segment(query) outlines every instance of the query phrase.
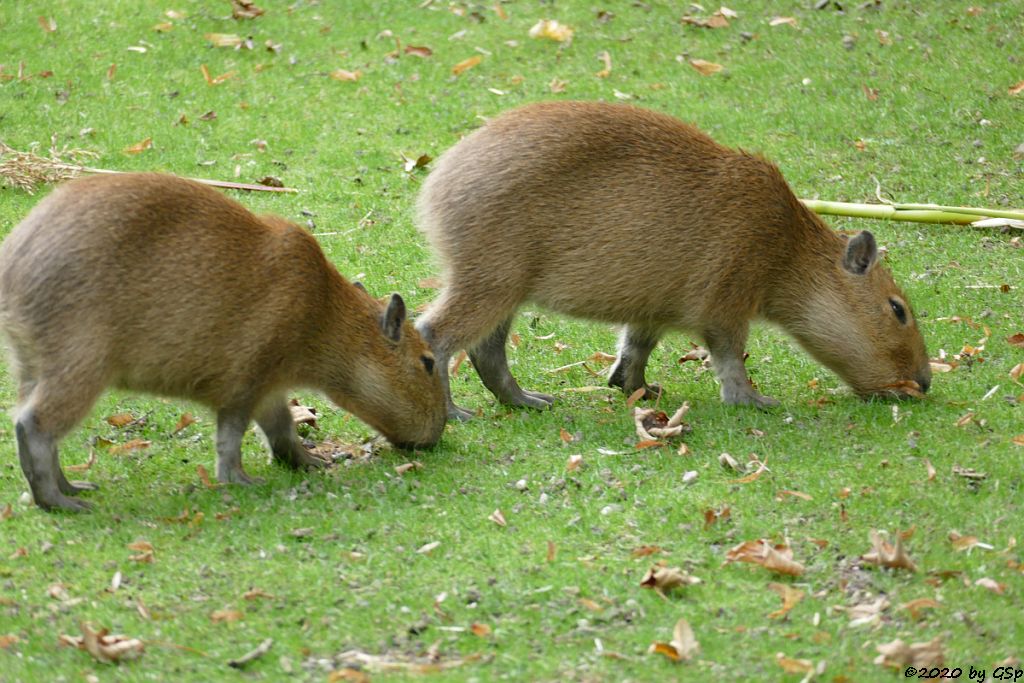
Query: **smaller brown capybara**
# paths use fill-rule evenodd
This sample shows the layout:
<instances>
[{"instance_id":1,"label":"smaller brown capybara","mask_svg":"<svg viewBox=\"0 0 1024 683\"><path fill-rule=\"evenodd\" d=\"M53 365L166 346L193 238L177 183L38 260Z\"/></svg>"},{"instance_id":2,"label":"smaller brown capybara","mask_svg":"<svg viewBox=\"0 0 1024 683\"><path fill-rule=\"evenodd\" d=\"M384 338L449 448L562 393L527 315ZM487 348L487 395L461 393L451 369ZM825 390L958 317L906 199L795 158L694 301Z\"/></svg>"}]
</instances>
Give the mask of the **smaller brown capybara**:
<instances>
[{"instance_id":1,"label":"smaller brown capybara","mask_svg":"<svg viewBox=\"0 0 1024 683\"><path fill-rule=\"evenodd\" d=\"M418 224L442 262L442 291L416 324L440 363L451 416L467 420L471 414L452 403L445 370L450 354L464 347L487 388L506 404L547 407L553 397L521 389L509 371L504 348L513 316L520 304L531 301L564 314L624 325L618 356L608 382L630 393L645 386L645 367L651 350L668 329L686 330L702 337L710 352L725 403L767 406L778 402L755 391L744 369L744 349L751 320L763 319L782 328L862 396L915 394L928 390L931 376L925 346L908 302L880 261L874 237L866 231L846 240L797 200L776 166L761 157L723 147L698 130L671 117L632 106L582 102L531 104L502 114L460 141L438 159L418 197Z\"/></svg>"},{"instance_id":2,"label":"smaller brown capybara","mask_svg":"<svg viewBox=\"0 0 1024 683\"><path fill-rule=\"evenodd\" d=\"M293 468L327 464L305 450L296 432L284 392L299 385L319 390L402 447L427 447L437 443L447 419L443 387L430 349L406 318L405 302L395 293L386 306L344 278L326 258L312 235L280 217L256 216L218 191L188 180L158 173L89 177L63 185L36 206L0 245L0 327L8 339L18 392L15 426L18 456L36 503L46 509L84 510L89 504L72 496L93 485L68 482L59 464L57 444L86 415L104 388L115 387L193 399L216 410L217 479L222 482L252 483L242 466L240 445L252 418L267 438L276 461Z\"/></svg>"}]
</instances>

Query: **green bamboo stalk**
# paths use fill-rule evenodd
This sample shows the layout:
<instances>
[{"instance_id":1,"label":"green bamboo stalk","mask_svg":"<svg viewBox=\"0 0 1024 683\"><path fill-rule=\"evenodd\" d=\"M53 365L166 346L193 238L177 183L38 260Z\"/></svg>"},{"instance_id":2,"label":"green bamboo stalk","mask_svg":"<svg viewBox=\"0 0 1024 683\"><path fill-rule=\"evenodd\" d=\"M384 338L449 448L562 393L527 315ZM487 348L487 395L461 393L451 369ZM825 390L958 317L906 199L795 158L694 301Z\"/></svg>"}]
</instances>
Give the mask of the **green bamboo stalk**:
<instances>
[{"instance_id":1,"label":"green bamboo stalk","mask_svg":"<svg viewBox=\"0 0 1024 683\"><path fill-rule=\"evenodd\" d=\"M1024 221L1024 211L1004 210L984 208L966 207L958 207L929 204L897 203L893 205L899 210L924 210L950 212L961 214L966 214L985 217L1001 218L1005 218Z\"/></svg>"},{"instance_id":2,"label":"green bamboo stalk","mask_svg":"<svg viewBox=\"0 0 1024 683\"><path fill-rule=\"evenodd\" d=\"M984 213L979 214L960 212L949 210L905 210L893 205L838 202L819 200L802 199L801 202L810 209L818 214L835 215L858 218L867 218L889 220L898 220L927 223L949 223L965 225L975 222L981 217L991 215Z\"/></svg>"}]
</instances>

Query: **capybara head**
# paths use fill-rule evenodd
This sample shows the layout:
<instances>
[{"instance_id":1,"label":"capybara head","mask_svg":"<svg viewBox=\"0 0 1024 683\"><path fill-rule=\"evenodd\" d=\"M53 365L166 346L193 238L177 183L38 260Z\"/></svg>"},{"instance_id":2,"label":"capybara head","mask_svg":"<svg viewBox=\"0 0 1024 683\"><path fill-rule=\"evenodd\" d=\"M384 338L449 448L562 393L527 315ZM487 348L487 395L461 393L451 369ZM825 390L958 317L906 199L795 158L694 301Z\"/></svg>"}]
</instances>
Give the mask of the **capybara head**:
<instances>
[{"instance_id":1,"label":"capybara head","mask_svg":"<svg viewBox=\"0 0 1024 683\"><path fill-rule=\"evenodd\" d=\"M446 422L447 408L440 377L431 349L406 317L406 306L401 296L395 293L384 303L373 299L356 283L376 309L379 322L379 334L364 335L362 342L366 348L354 350L359 362L352 370L353 380L349 396L331 398L381 432L392 444L403 448L425 448L434 446L440 438Z\"/></svg>"},{"instance_id":2,"label":"capybara head","mask_svg":"<svg viewBox=\"0 0 1024 683\"><path fill-rule=\"evenodd\" d=\"M862 398L878 396L919 396L929 388L931 377L929 361L922 336L907 298L895 283L890 272L879 261L879 253L873 234L865 231L839 242L839 248L831 257L834 262L831 267L809 275L816 281L804 290L806 298L800 324L793 330L796 337L815 358L834 371Z\"/></svg>"}]
</instances>

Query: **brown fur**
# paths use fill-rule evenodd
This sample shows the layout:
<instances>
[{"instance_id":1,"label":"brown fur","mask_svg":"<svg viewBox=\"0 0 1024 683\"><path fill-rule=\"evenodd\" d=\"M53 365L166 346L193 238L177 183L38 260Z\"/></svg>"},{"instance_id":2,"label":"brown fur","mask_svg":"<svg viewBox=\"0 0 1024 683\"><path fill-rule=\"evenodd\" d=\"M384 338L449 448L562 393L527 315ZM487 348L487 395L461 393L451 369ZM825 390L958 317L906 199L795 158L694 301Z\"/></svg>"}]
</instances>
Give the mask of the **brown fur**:
<instances>
[{"instance_id":1,"label":"brown fur","mask_svg":"<svg viewBox=\"0 0 1024 683\"><path fill-rule=\"evenodd\" d=\"M419 224L442 262L444 287L418 324L441 362L457 349L468 347L486 385L504 402L543 407L552 397L521 391L504 364L504 338L512 315L522 302L532 301L569 315L626 325L621 353L610 380L628 392L644 385L643 371L649 352L667 329L682 329L701 335L712 353L726 402L774 404L751 388L741 361L750 321L761 317L787 330L815 357L837 373L861 396L892 392L892 386L911 379L926 389L930 376L924 344L906 300L885 268L877 264L873 238L866 232L846 242L797 200L775 165L760 157L723 147L698 130L669 116L625 105L567 102L528 105L498 116L441 155L423 186L418 203ZM864 253L863 274L842 266L848 249ZM897 321L893 300L906 309L906 323ZM466 416L450 403L450 415Z\"/></svg>"},{"instance_id":2,"label":"brown fur","mask_svg":"<svg viewBox=\"0 0 1024 683\"><path fill-rule=\"evenodd\" d=\"M218 417L218 477L223 481L249 482L241 466L239 444L251 417L266 433L277 460L294 467L322 464L304 450L288 414L285 391L298 385L317 389L400 445L429 446L437 442L446 420L442 387L430 350L405 317L404 304L396 294L387 307L341 276L309 233L281 217L257 217L236 202L203 185L168 175L135 174L86 178L62 186L40 203L0 246L0 325L9 339L19 392L16 422L20 458L37 502L45 507L85 507L71 496L78 490L63 478L56 455L56 442L85 416L103 389L109 386L194 399L215 409Z\"/></svg>"}]
</instances>

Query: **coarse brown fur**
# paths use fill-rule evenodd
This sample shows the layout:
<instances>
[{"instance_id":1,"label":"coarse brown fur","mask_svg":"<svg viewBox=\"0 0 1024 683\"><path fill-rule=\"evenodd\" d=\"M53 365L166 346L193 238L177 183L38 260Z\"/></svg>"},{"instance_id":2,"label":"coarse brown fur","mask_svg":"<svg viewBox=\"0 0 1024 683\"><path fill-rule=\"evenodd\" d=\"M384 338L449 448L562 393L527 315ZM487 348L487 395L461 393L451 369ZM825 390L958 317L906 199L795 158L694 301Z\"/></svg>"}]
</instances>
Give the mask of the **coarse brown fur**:
<instances>
[{"instance_id":1,"label":"coarse brown fur","mask_svg":"<svg viewBox=\"0 0 1024 683\"><path fill-rule=\"evenodd\" d=\"M775 404L752 389L742 364L750 321L764 318L790 333L818 360L836 372L860 395L899 393L909 380L926 390L931 377L924 342L904 296L878 258L873 236L865 232L848 240L830 229L795 197L776 166L761 157L723 147L698 130L669 116L631 106L580 102L531 104L500 115L441 155L418 195L418 222L442 263L442 291L416 326L431 343L440 364L459 348L467 348L486 386L505 403L544 407L552 397L520 389L508 370L503 348L512 316L523 302L531 301L569 315L625 325L619 356L609 382L631 392L644 385L646 358L664 332L675 328L699 334L708 345L727 403ZM467 417L449 398L450 416Z\"/></svg>"},{"instance_id":2,"label":"coarse brown fur","mask_svg":"<svg viewBox=\"0 0 1024 683\"><path fill-rule=\"evenodd\" d=\"M158 173L89 177L61 186L35 207L0 246L0 327L8 338L19 391L15 418L19 457L37 503L46 508L82 509L86 504L72 496L82 487L66 481L57 458L57 442L86 415L101 392L109 386L193 399L217 411L217 476L222 482L250 482L241 465L240 442L251 418L256 420L267 437L276 460L294 468L325 464L307 452L295 431L284 392L299 385L317 389L401 446L432 446L439 438L447 418L442 385L429 348L406 318L404 302L395 294L386 306L340 275L308 232L280 217L255 215L221 193L198 183Z\"/></svg>"}]
</instances>

